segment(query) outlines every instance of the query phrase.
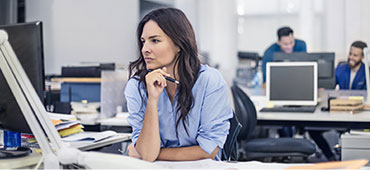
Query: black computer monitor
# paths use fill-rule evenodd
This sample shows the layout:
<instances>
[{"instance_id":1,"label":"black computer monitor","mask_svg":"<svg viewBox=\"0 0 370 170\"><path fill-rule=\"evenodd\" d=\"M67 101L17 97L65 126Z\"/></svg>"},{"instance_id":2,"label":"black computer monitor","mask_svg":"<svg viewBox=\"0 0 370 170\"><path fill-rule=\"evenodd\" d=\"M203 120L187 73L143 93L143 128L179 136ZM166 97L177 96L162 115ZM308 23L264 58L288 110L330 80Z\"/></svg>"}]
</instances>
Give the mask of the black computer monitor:
<instances>
[{"instance_id":1,"label":"black computer monitor","mask_svg":"<svg viewBox=\"0 0 370 170\"><path fill-rule=\"evenodd\" d=\"M17 24L13 25L0 25L0 29L5 30L8 34L9 42L13 48L14 51L31 82L42 102L44 98L44 91L45 87L44 78L44 66L43 45L42 22L38 21L37 22L33 22ZM31 132L31 131L16 101L4 76L0 70L0 127L13 131L22 132Z\"/></svg>"},{"instance_id":2,"label":"black computer monitor","mask_svg":"<svg viewBox=\"0 0 370 170\"><path fill-rule=\"evenodd\" d=\"M310 53L300 52L288 54L279 52L278 53L274 53L274 61L288 61L292 62L299 61L297 62L308 61L314 61L318 63L318 87L321 88L330 89L334 89L335 87L335 53L330 52L316 53Z\"/></svg>"}]
</instances>

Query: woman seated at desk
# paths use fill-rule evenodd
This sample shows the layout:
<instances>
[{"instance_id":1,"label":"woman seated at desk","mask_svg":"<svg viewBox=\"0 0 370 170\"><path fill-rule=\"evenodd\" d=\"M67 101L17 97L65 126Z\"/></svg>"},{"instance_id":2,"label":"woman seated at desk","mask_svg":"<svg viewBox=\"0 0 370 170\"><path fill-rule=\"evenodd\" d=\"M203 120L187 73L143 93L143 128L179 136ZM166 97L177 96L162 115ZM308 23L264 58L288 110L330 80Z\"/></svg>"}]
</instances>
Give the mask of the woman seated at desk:
<instances>
[{"instance_id":1,"label":"woman seated at desk","mask_svg":"<svg viewBox=\"0 0 370 170\"><path fill-rule=\"evenodd\" d=\"M138 45L141 52L138 59L130 63L130 79L127 84L125 92L129 114L128 121L133 128L132 137L132 143L128 148L130 156L149 161L162 160L196 160L208 158L220 160L221 152L229 130L229 120L233 115L228 98L228 86L218 71L205 65L200 64L194 32L190 23L182 11L172 8L162 8L148 13L140 22L137 29L137 35Z\"/></svg>"}]
</instances>

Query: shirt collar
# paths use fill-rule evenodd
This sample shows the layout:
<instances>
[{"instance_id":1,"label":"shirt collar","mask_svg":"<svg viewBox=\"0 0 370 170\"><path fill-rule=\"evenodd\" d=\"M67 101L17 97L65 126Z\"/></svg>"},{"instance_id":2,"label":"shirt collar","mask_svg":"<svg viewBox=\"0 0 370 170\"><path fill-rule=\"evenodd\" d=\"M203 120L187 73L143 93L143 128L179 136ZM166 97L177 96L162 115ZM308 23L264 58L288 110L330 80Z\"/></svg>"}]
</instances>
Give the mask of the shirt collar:
<instances>
[{"instance_id":1,"label":"shirt collar","mask_svg":"<svg viewBox=\"0 0 370 170\"><path fill-rule=\"evenodd\" d=\"M208 67L208 65L202 64L201 63L199 73L204 72Z\"/></svg>"}]
</instances>

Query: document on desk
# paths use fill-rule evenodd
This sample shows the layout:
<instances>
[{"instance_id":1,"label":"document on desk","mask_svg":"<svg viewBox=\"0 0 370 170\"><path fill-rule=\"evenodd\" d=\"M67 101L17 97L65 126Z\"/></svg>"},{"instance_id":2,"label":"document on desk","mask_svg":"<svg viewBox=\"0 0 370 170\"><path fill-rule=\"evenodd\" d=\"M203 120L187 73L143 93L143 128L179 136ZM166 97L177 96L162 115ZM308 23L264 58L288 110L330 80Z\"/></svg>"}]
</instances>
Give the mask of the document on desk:
<instances>
[{"instance_id":1,"label":"document on desk","mask_svg":"<svg viewBox=\"0 0 370 170\"><path fill-rule=\"evenodd\" d=\"M48 113L48 117L49 115L50 119L59 120L77 120L76 116L72 115L64 114L52 113Z\"/></svg>"},{"instance_id":2,"label":"document on desk","mask_svg":"<svg viewBox=\"0 0 370 170\"><path fill-rule=\"evenodd\" d=\"M55 126L58 131L61 130L69 128L76 125L81 124L81 122L79 121L66 121L62 122L58 123L60 124L55 125Z\"/></svg>"},{"instance_id":3,"label":"document on desk","mask_svg":"<svg viewBox=\"0 0 370 170\"><path fill-rule=\"evenodd\" d=\"M99 132L82 132L75 134L63 138L61 139L65 142L97 142L105 139L115 135L118 134L114 131L107 130L109 131Z\"/></svg>"}]
</instances>

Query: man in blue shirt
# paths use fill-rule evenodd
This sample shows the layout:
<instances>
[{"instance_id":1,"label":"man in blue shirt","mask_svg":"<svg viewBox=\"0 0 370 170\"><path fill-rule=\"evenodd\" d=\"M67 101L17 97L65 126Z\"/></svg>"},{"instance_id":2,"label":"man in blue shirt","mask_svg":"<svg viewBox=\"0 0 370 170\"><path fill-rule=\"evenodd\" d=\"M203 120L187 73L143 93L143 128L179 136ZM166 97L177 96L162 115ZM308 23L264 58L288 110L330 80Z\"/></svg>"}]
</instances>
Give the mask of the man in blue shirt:
<instances>
[{"instance_id":1,"label":"man in blue shirt","mask_svg":"<svg viewBox=\"0 0 370 170\"><path fill-rule=\"evenodd\" d=\"M277 33L278 37L278 41L270 46L265 52L263 58L262 70L263 74L263 81L265 84L266 80L266 63L274 61L274 60L273 56L275 52L282 52L286 53L301 52L306 52L306 44L304 41L297 39L294 38L293 34L293 30L289 27L282 27L278 29Z\"/></svg>"},{"instance_id":2,"label":"man in blue shirt","mask_svg":"<svg viewBox=\"0 0 370 170\"><path fill-rule=\"evenodd\" d=\"M356 41L351 44L349 55L348 59L346 64L339 65L336 70L336 84L338 84L340 89L366 89L365 67L364 63L362 61L364 58L363 49L368 45L364 42L360 41Z\"/></svg>"},{"instance_id":3,"label":"man in blue shirt","mask_svg":"<svg viewBox=\"0 0 370 170\"><path fill-rule=\"evenodd\" d=\"M336 84L338 84L340 89L366 89L365 71L365 67L362 61L364 57L363 50L367 46L365 42L359 41L355 41L351 45L347 63L338 66L336 70ZM323 152L325 156L329 161L333 161L337 159L331 149L331 148L326 140L321 134L325 131L319 130L310 130L309 133L311 137Z\"/></svg>"}]
</instances>

